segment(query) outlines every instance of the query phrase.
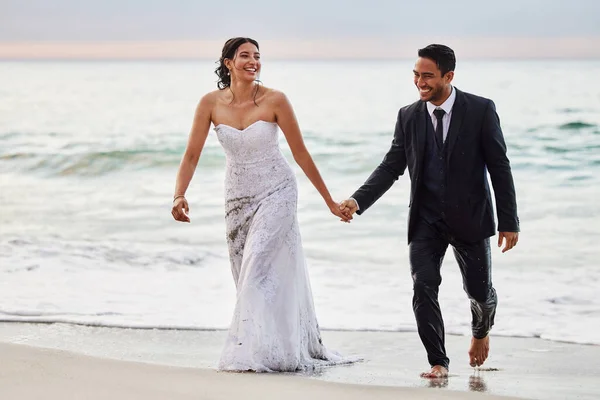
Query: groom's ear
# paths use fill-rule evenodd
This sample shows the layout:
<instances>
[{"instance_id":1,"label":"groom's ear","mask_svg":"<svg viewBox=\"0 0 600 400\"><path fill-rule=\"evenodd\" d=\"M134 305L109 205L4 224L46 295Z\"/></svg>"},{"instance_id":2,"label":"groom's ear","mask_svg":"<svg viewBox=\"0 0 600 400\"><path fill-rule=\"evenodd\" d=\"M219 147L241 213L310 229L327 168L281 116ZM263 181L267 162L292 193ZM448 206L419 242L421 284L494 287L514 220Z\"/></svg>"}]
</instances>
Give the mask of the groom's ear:
<instances>
[{"instance_id":1,"label":"groom's ear","mask_svg":"<svg viewBox=\"0 0 600 400\"><path fill-rule=\"evenodd\" d=\"M448 71L444 76L445 82L448 84L452 82L454 75L454 71Z\"/></svg>"}]
</instances>

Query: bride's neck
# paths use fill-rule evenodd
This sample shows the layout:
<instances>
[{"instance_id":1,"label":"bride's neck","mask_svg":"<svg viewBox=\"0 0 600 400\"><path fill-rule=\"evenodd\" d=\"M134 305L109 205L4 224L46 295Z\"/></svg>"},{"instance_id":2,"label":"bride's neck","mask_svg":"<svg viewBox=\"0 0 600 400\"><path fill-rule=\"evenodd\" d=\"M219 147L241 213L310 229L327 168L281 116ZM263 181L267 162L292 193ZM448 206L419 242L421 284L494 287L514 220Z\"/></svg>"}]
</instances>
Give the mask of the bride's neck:
<instances>
[{"instance_id":1,"label":"bride's neck","mask_svg":"<svg viewBox=\"0 0 600 400\"><path fill-rule=\"evenodd\" d=\"M233 92L234 96L232 103L243 103L249 101L253 101L256 94L257 86L256 82L246 82L232 81L230 85L230 90Z\"/></svg>"}]
</instances>

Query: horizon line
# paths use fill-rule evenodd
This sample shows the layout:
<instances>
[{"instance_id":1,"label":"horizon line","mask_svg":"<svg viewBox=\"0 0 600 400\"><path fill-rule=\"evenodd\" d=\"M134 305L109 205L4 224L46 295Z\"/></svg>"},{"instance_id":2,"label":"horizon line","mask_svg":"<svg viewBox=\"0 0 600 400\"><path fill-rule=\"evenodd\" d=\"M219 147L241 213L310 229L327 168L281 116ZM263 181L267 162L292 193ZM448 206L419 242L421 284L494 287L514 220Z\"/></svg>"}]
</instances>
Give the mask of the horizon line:
<instances>
[{"instance_id":1,"label":"horizon line","mask_svg":"<svg viewBox=\"0 0 600 400\"><path fill-rule=\"evenodd\" d=\"M208 58L194 57L183 57L179 58L171 57L164 58L158 57L122 58L113 58L109 57L103 58L46 57L42 58L10 58L0 56L0 62L66 62L96 62L100 63L105 62L154 62L158 63L163 62L212 62L216 64L219 60ZM574 57L566 56L540 56L536 57L502 56L495 57L485 56L463 56L459 60L472 61L496 61L500 62L505 61L563 61L567 62L574 61L600 61L600 56L591 55L589 56ZM381 57L365 58L347 57L325 58L320 57L290 58L269 58L267 62L414 62L416 57L379 58Z\"/></svg>"},{"instance_id":2,"label":"horizon line","mask_svg":"<svg viewBox=\"0 0 600 400\"><path fill-rule=\"evenodd\" d=\"M414 60L417 56L417 50L429 43L444 43L453 48L458 59L600 59L600 37L564 37L560 38L520 37L432 37L320 39L263 40L259 46L264 58L271 60ZM165 40L127 41L0 41L0 60L216 60L220 57L222 47L222 40Z\"/></svg>"}]
</instances>

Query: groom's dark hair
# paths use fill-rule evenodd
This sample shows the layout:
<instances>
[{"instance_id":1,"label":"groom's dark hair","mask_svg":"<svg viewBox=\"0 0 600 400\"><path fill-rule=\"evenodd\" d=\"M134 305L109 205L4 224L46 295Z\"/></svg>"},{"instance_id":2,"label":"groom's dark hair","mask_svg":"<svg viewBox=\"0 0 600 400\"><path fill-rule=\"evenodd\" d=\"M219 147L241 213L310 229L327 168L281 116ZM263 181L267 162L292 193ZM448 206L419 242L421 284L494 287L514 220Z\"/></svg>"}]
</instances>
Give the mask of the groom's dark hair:
<instances>
[{"instance_id":1,"label":"groom's dark hair","mask_svg":"<svg viewBox=\"0 0 600 400\"><path fill-rule=\"evenodd\" d=\"M440 70L443 77L447 72L455 70L456 62L455 54L453 50L447 46L440 44L431 44L423 48L418 50L418 56L421 57L430 59L435 62L437 66Z\"/></svg>"}]
</instances>

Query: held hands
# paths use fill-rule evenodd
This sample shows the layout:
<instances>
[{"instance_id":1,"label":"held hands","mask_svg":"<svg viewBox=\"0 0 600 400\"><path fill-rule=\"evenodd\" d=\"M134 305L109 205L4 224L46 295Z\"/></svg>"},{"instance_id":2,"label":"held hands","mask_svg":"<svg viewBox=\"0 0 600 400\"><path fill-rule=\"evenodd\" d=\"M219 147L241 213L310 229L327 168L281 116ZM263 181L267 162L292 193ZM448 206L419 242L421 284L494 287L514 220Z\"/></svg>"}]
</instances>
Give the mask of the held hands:
<instances>
[{"instance_id":1,"label":"held hands","mask_svg":"<svg viewBox=\"0 0 600 400\"><path fill-rule=\"evenodd\" d=\"M340 211L347 221L345 222L348 222L353 219L353 215L358 209L357 202L352 199L348 199L343 201L338 206Z\"/></svg>"},{"instance_id":2,"label":"held hands","mask_svg":"<svg viewBox=\"0 0 600 400\"><path fill-rule=\"evenodd\" d=\"M344 213L343 214L340 208L340 204L337 203L332 200L327 202L327 204L331 212L331 213L340 218L340 222L341 221L349 223L352 218L351 215L349 219Z\"/></svg>"},{"instance_id":3,"label":"held hands","mask_svg":"<svg viewBox=\"0 0 600 400\"><path fill-rule=\"evenodd\" d=\"M190 222L190 219L188 215L189 211L189 207L186 198L182 196L176 198L173 202L172 212L171 212L173 216L176 221L185 222Z\"/></svg>"},{"instance_id":4,"label":"held hands","mask_svg":"<svg viewBox=\"0 0 600 400\"><path fill-rule=\"evenodd\" d=\"M502 246L503 239L505 241L505 245L503 249L502 248L502 253L504 253L511 249L517 244L518 240L519 233L517 232L499 232L498 243L498 247Z\"/></svg>"}]
</instances>

